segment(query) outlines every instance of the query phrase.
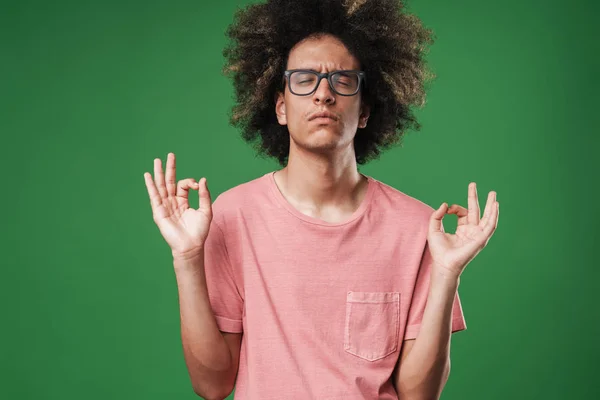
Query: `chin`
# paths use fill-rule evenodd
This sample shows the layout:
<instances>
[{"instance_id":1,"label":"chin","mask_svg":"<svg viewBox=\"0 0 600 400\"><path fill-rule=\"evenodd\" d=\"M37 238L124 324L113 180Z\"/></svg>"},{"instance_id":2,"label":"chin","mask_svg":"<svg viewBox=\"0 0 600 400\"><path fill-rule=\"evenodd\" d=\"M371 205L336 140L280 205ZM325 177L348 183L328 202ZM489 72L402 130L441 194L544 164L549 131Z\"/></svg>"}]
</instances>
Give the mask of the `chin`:
<instances>
[{"instance_id":1,"label":"chin","mask_svg":"<svg viewBox=\"0 0 600 400\"><path fill-rule=\"evenodd\" d=\"M343 135L343 131L337 127L330 126L326 125L322 125L315 128L308 132L308 137L321 137L341 138Z\"/></svg>"},{"instance_id":2,"label":"chin","mask_svg":"<svg viewBox=\"0 0 600 400\"><path fill-rule=\"evenodd\" d=\"M332 132L328 129L324 129L322 130L318 130L311 133L302 142L302 147L315 151L322 150L324 151L342 148L352 142L353 137L346 137L340 132Z\"/></svg>"}]
</instances>

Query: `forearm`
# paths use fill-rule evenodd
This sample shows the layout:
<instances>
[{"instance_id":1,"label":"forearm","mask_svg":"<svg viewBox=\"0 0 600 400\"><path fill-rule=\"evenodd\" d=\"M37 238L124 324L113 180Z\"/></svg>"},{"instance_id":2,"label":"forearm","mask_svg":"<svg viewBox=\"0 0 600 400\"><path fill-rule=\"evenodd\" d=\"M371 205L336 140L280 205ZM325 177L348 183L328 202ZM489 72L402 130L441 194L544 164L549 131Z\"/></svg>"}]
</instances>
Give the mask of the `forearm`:
<instances>
[{"instance_id":1,"label":"forearm","mask_svg":"<svg viewBox=\"0 0 600 400\"><path fill-rule=\"evenodd\" d=\"M439 275L432 273L427 301L418 335L411 350L399 371L396 386L400 398L408 400L419 399L438 399L448 378L450 367L450 343L452 324L452 313L454 300L459 283L459 277L444 275Z\"/></svg>"},{"instance_id":2,"label":"forearm","mask_svg":"<svg viewBox=\"0 0 600 400\"><path fill-rule=\"evenodd\" d=\"M205 398L216 398L223 392L222 388L234 387L231 380L236 378L231 373L231 367L232 363L230 350L218 327L210 305L204 269L204 252L192 260L181 260L174 257L174 264L178 289L180 310L181 334L185 361L195 392Z\"/></svg>"}]
</instances>

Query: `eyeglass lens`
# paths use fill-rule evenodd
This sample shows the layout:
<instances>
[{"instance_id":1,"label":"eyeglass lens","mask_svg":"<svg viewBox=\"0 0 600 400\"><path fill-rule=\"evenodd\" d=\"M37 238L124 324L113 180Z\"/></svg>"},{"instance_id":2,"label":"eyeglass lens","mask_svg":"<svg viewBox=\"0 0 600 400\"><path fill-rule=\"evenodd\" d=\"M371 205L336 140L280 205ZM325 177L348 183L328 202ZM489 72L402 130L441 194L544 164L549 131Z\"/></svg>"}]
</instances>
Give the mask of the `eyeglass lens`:
<instances>
[{"instance_id":1,"label":"eyeglass lens","mask_svg":"<svg viewBox=\"0 0 600 400\"><path fill-rule=\"evenodd\" d=\"M314 72L294 71L290 76L290 84L292 92L301 95L307 94L316 89L318 77ZM359 77L357 73L353 72L336 72L331 75L331 82L332 80L334 90L341 94L353 94L357 92L359 83Z\"/></svg>"}]
</instances>

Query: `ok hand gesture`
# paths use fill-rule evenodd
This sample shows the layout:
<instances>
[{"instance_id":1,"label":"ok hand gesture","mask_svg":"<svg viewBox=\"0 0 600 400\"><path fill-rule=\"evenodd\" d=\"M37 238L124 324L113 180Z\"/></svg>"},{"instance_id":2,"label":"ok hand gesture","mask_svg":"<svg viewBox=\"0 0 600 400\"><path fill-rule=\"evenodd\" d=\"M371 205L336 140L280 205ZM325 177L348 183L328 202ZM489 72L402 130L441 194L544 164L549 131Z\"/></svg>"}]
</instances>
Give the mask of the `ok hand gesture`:
<instances>
[{"instance_id":1,"label":"ok hand gesture","mask_svg":"<svg viewBox=\"0 0 600 400\"><path fill-rule=\"evenodd\" d=\"M446 203L432 213L429 224L428 243L433 262L432 271L438 272L448 276L458 278L466 266L487 244L497 227L499 214L499 204L496 198L496 192L492 191L488 195L485 210L482 218L480 220L480 210L477 196L476 185L473 181L468 187L468 209L456 204L448 208ZM442 231L442 220L445 214L456 214L458 218L458 226L455 234L447 233Z\"/></svg>"},{"instance_id":2,"label":"ok hand gesture","mask_svg":"<svg viewBox=\"0 0 600 400\"><path fill-rule=\"evenodd\" d=\"M205 177L196 182L192 177L176 182L176 165L174 153L168 153L166 168L166 182L160 159L156 158L154 162L154 180L149 172L143 174L150 199L154 220L164 238L171 248L174 256L186 258L196 257L200 252L208 235L210 225L212 218L212 203ZM188 200L189 189L199 190L199 209L190 208Z\"/></svg>"}]
</instances>

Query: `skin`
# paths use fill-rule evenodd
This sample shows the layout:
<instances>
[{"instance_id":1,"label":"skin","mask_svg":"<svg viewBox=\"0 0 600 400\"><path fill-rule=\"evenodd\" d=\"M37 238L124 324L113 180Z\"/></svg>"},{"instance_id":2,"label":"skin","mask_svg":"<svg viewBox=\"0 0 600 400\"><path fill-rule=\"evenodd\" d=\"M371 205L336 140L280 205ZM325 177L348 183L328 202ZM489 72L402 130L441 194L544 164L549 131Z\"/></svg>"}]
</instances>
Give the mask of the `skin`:
<instances>
[{"instance_id":1,"label":"skin","mask_svg":"<svg viewBox=\"0 0 600 400\"><path fill-rule=\"evenodd\" d=\"M330 222L339 222L349 217L359 206L366 192L367 179L358 172L353 144L353 140L358 128L364 128L368 122L369 110L367 105L362 103L360 93L354 96L341 96L332 91L326 79L322 79L315 93L307 96L297 96L289 92L287 88L276 96L275 106L278 122L282 125L287 125L290 136L290 146L288 162L285 168L275 172L275 180L284 197L300 211L310 216ZM337 38L328 35L307 39L297 44L290 52L286 69L311 69L321 72L350 69L360 69L360 63ZM321 119L309 121L309 117L317 111L328 111L336 115L335 119Z\"/></svg>"}]
</instances>

